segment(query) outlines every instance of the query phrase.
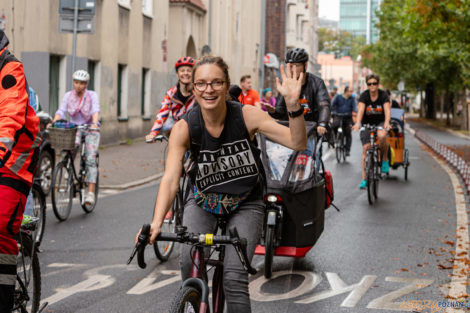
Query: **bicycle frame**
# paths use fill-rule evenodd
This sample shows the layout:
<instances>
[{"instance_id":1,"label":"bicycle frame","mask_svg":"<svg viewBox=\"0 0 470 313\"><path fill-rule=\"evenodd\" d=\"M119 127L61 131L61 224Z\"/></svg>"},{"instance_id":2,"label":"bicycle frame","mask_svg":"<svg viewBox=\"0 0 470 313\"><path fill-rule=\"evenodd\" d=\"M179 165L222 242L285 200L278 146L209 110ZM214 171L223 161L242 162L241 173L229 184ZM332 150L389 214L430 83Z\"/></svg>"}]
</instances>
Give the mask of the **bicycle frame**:
<instances>
[{"instance_id":1,"label":"bicycle frame","mask_svg":"<svg viewBox=\"0 0 470 313\"><path fill-rule=\"evenodd\" d=\"M192 255L192 259L193 261L190 275L190 279L185 280L182 286L191 286L201 290L202 300L199 312L202 313L206 312L209 306L208 299L209 289L208 284L207 265L215 267L215 269L212 281L212 301L214 313L223 313L225 298L223 288L223 265L225 254L225 246L220 246L213 248L220 253L218 259L205 258L204 246L198 245ZM222 219L219 219L214 233L217 233L219 227L221 230L221 235L226 236L226 221Z\"/></svg>"},{"instance_id":2,"label":"bicycle frame","mask_svg":"<svg viewBox=\"0 0 470 313\"><path fill-rule=\"evenodd\" d=\"M81 133L80 136L80 145L73 150L66 150L67 168L71 168L73 174L71 178L78 182L78 187L82 189L84 182L82 178L84 174L86 166L85 151L85 134ZM75 166L74 161L76 154L80 149L80 166L78 175ZM74 198L78 190L74 190ZM77 130L81 132L81 129ZM75 187L75 184L71 185Z\"/></svg>"}]
</instances>

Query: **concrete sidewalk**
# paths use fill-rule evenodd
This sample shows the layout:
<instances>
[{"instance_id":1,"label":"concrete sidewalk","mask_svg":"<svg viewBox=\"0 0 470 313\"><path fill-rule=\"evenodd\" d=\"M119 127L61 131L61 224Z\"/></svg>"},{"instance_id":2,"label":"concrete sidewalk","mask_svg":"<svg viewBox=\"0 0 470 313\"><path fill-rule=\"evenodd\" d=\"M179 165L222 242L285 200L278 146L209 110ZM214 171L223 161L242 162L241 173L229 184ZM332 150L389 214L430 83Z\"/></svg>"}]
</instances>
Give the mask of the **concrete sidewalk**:
<instances>
[{"instance_id":1,"label":"concrete sidewalk","mask_svg":"<svg viewBox=\"0 0 470 313\"><path fill-rule=\"evenodd\" d=\"M118 189L123 190L153 181L161 177L164 169L164 155L167 143L163 142L157 142L153 144L148 144L143 141L140 141L129 144L123 144L114 146L100 147L99 153L100 153L99 169L100 175L100 188L105 189Z\"/></svg>"},{"instance_id":2,"label":"concrete sidewalk","mask_svg":"<svg viewBox=\"0 0 470 313\"><path fill-rule=\"evenodd\" d=\"M448 128L440 127L434 125L428 121L424 119L413 118L406 121L411 128L422 133L435 140L441 144L445 145L461 157L468 163L470 163L470 136L467 136L461 133Z\"/></svg>"}]
</instances>

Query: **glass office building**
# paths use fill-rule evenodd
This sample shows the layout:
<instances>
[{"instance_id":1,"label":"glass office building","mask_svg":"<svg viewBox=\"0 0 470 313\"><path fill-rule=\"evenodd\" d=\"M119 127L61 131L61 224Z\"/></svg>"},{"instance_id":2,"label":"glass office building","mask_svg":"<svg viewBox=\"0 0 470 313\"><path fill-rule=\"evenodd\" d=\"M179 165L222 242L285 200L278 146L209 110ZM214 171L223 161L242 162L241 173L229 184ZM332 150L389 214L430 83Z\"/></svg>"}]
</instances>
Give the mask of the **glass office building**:
<instances>
[{"instance_id":1,"label":"glass office building","mask_svg":"<svg viewBox=\"0 0 470 313\"><path fill-rule=\"evenodd\" d=\"M340 22L339 20L340 29L350 32L355 36L361 36L365 37L368 43L373 43L377 41L379 34L377 28L375 27L376 17L376 13L380 6L381 0L340 0Z\"/></svg>"}]
</instances>

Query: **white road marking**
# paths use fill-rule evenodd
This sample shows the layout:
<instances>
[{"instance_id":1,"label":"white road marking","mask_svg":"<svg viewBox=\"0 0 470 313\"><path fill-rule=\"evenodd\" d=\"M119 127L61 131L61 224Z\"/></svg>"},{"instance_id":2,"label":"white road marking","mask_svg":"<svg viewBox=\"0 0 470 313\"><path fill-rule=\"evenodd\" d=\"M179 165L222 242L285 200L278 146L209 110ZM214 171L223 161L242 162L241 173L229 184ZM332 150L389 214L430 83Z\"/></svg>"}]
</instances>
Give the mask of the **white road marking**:
<instances>
[{"instance_id":1,"label":"white road marking","mask_svg":"<svg viewBox=\"0 0 470 313\"><path fill-rule=\"evenodd\" d=\"M416 310L413 308L406 308L402 307L401 302L392 302L402 296L410 294L418 290L426 287L432 284L434 280L423 279L419 279L400 277L386 277L385 280L392 282L400 282L409 283L409 285L389 293L370 302L367 306L367 308L372 309L394 310L399 311L411 311Z\"/></svg>"},{"instance_id":2,"label":"white road marking","mask_svg":"<svg viewBox=\"0 0 470 313\"><path fill-rule=\"evenodd\" d=\"M48 305L58 302L73 295L77 293L98 290L111 286L117 280L110 275L103 274L99 274L99 270L108 269L122 268L127 266L123 264L114 264L112 265L108 265L91 269L83 273L88 278L68 288L56 288L56 293L46 299L42 300L43 303L48 302Z\"/></svg>"},{"instance_id":3,"label":"white road marking","mask_svg":"<svg viewBox=\"0 0 470 313\"><path fill-rule=\"evenodd\" d=\"M156 268L150 275L143 279L127 292L127 294L140 295L144 294L149 292L174 283L181 280L180 271L165 270L159 271ZM170 275L175 276L168 279L162 281L156 282L154 281L159 277L163 275Z\"/></svg>"},{"instance_id":4,"label":"white road marking","mask_svg":"<svg viewBox=\"0 0 470 313\"><path fill-rule=\"evenodd\" d=\"M268 293L261 290L262 285L269 281L263 276L260 277L252 281L249 285L250 295L251 299L257 301L262 302L266 302L284 300L297 297L309 292L315 288L321 281L321 276L317 273L302 271L281 271L273 273L271 280L279 277L289 275L300 275L304 277L303 282L296 288L292 290L285 293L280 294Z\"/></svg>"},{"instance_id":5,"label":"white road marking","mask_svg":"<svg viewBox=\"0 0 470 313\"><path fill-rule=\"evenodd\" d=\"M302 300L296 301L295 303L309 304L315 302L345 293L350 292L347 298L342 302L341 306L350 307L354 307L360 299L367 291L376 279L376 275L365 275L358 284L348 285L342 281L336 273L328 273L327 271L326 275L330 285L331 289L314 294Z\"/></svg>"},{"instance_id":6,"label":"white road marking","mask_svg":"<svg viewBox=\"0 0 470 313\"><path fill-rule=\"evenodd\" d=\"M82 264L64 263L52 263L47 266L48 267L56 268L73 267L82 267L86 265L87 264Z\"/></svg>"},{"instance_id":7,"label":"white road marking","mask_svg":"<svg viewBox=\"0 0 470 313\"><path fill-rule=\"evenodd\" d=\"M456 175L443 160L437 158L434 154L430 153L430 154L436 161L448 174L452 183L454 192L456 208L456 230L455 251L453 272L451 282L447 285L451 288L442 288L443 291L451 297L455 299L459 299L466 294L466 285L468 281L468 267L465 262L466 258L468 258L470 245L469 242L468 217L466 211L466 203L462 187ZM446 313L460 312L462 311L451 308L447 308Z\"/></svg>"}]
</instances>

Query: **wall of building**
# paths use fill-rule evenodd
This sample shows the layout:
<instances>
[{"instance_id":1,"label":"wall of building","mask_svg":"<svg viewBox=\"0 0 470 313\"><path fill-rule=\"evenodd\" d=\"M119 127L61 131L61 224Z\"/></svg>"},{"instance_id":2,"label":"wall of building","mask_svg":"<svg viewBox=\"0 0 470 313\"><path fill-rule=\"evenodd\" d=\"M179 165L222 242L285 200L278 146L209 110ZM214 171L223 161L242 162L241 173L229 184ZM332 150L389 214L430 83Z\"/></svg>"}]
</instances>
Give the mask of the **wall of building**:
<instances>
[{"instance_id":1,"label":"wall of building","mask_svg":"<svg viewBox=\"0 0 470 313\"><path fill-rule=\"evenodd\" d=\"M211 46L212 54L222 56L229 66L229 72L232 82L238 84L241 76L248 74L252 76L253 89L258 90L258 73L260 56L261 20L261 0L246 1L230 0L205 0L204 3L208 9L212 3L212 20L210 25L207 18L207 29L211 28Z\"/></svg>"},{"instance_id":2,"label":"wall of building","mask_svg":"<svg viewBox=\"0 0 470 313\"><path fill-rule=\"evenodd\" d=\"M251 74L254 90L259 88L258 80L259 76L262 1L212 0L95 0L94 34L78 34L76 69L85 69L94 74L90 88L99 94L102 124L102 144L112 143L142 136L149 131L167 89L176 82L173 64L179 57L187 55L201 57L203 46L210 45L211 54L222 56L229 65L232 82L238 84L241 75ZM15 55L23 61L27 78L33 88L37 91L42 107L53 115L65 92L72 88L72 54L73 34L59 32L59 0L0 0L0 8L5 13L6 33L12 42L10 48ZM143 12L142 4L153 4L151 12ZM118 112L118 98L121 99L120 116ZM151 73L143 78L144 69ZM143 85L149 87L143 93ZM142 98L145 103L142 113ZM117 83L121 76L121 84Z\"/></svg>"},{"instance_id":3,"label":"wall of building","mask_svg":"<svg viewBox=\"0 0 470 313\"><path fill-rule=\"evenodd\" d=\"M142 11L142 1L128 1L128 5L117 4L127 1L110 0L95 0L94 34L78 34L76 69L88 69L89 61L94 61L95 83L94 89L98 92L101 106L102 133L102 143L118 142L130 138L140 137L150 129L155 114L159 108L159 104L170 83L171 76L166 63L163 58L162 43L167 37L169 13L169 5L167 0L153 1L153 13L144 15ZM71 89L73 35L69 33L59 33L59 1L53 0L30 1L24 0L0 0L0 6L4 11L6 18L6 27L5 31L11 42L10 48L15 55L23 61L27 79L39 95L41 106L52 115L56 109L49 105L54 102L52 98L57 97L59 102L66 91ZM127 104L122 110L121 119L117 117L118 63L127 67L122 103ZM59 80L57 90L52 90L50 82L52 56L58 56L60 60ZM149 69L150 81L145 114L141 112L142 98L143 68Z\"/></svg>"},{"instance_id":4,"label":"wall of building","mask_svg":"<svg viewBox=\"0 0 470 313\"><path fill-rule=\"evenodd\" d=\"M353 1L347 0L340 0L340 20L339 25L341 30L344 30L349 32L355 36L362 36L367 39L370 38L370 43L373 43L377 41L379 36L377 28L374 26L377 19L376 15L376 11L380 9L381 0L357 0Z\"/></svg>"}]
</instances>

